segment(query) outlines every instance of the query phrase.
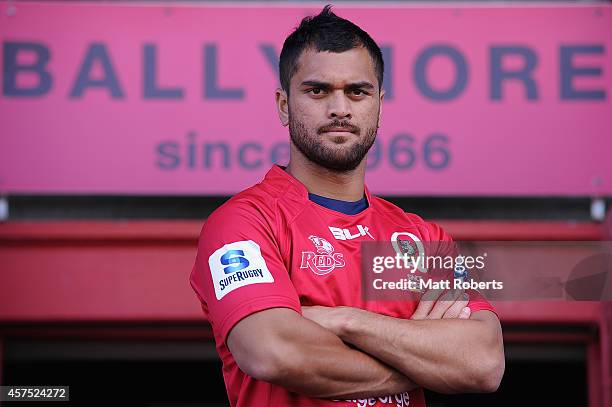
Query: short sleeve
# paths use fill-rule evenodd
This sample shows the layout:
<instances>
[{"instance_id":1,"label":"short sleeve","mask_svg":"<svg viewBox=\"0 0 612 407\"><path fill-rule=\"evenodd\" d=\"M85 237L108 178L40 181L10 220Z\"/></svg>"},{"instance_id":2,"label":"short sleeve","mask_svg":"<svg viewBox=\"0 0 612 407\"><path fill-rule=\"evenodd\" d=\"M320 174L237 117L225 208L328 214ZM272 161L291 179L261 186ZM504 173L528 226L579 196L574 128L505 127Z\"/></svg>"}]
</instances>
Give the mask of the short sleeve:
<instances>
[{"instance_id":1,"label":"short sleeve","mask_svg":"<svg viewBox=\"0 0 612 407\"><path fill-rule=\"evenodd\" d=\"M275 235L265 214L247 203L226 204L217 210L205 223L200 234L196 258L190 278L190 283L202 304L203 309L218 340L225 342L230 331L236 323L250 314L270 308L281 307L290 308L301 314L299 299L283 261Z\"/></svg>"},{"instance_id":2,"label":"short sleeve","mask_svg":"<svg viewBox=\"0 0 612 407\"><path fill-rule=\"evenodd\" d=\"M427 222L429 231L430 240L436 242L438 254L442 256L449 255L456 257L458 253L457 247L451 236L440 226L438 224L431 222ZM495 309L484 297L479 291L471 289L464 290L469 296L468 306L472 313L481 310L488 310L493 312L499 317Z\"/></svg>"}]
</instances>

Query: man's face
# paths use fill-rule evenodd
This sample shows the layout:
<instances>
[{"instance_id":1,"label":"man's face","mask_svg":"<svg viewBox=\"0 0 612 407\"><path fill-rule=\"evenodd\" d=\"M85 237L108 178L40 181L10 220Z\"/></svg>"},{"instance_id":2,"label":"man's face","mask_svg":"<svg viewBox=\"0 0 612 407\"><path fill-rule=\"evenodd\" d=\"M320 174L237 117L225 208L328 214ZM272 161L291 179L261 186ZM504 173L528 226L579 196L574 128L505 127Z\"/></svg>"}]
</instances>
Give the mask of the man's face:
<instances>
[{"instance_id":1,"label":"man's face","mask_svg":"<svg viewBox=\"0 0 612 407\"><path fill-rule=\"evenodd\" d=\"M316 164L328 169L341 172L355 169L363 159L375 140L380 114L380 106L384 92L379 93L377 80L372 59L365 48L359 47L341 53L319 52L309 49L303 52L299 59L298 70L291 80L288 107L288 120L290 136L293 143L308 159Z\"/></svg>"}]
</instances>

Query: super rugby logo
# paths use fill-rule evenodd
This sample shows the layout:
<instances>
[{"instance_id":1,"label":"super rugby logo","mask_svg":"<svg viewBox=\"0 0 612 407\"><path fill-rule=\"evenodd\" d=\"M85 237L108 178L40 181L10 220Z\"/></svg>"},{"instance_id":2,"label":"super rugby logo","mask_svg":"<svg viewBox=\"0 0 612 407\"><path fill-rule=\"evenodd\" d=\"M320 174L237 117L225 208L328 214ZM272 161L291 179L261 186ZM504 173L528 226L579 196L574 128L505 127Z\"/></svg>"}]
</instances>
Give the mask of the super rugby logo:
<instances>
[{"instance_id":1,"label":"super rugby logo","mask_svg":"<svg viewBox=\"0 0 612 407\"><path fill-rule=\"evenodd\" d=\"M228 293L238 288L260 283L270 283L274 282L274 278L268 268L260 247L256 242L250 240L229 243L216 250L209 258L209 265L214 286L216 298L220 300Z\"/></svg>"},{"instance_id":2,"label":"super rugby logo","mask_svg":"<svg viewBox=\"0 0 612 407\"><path fill-rule=\"evenodd\" d=\"M316 247L316 253L311 251L303 251L302 254L300 269L310 268L316 275L325 275L333 271L337 267L344 267L345 263L342 253L334 253L334 247L326 240L317 236L312 235L308 237Z\"/></svg>"}]
</instances>

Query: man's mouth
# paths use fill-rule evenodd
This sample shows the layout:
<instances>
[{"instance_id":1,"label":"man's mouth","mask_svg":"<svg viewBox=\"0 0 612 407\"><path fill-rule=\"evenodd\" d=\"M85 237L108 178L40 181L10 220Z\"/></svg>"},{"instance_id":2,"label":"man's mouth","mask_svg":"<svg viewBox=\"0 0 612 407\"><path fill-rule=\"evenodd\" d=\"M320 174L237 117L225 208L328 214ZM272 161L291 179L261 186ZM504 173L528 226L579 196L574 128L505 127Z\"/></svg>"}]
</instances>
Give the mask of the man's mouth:
<instances>
[{"instance_id":1,"label":"man's mouth","mask_svg":"<svg viewBox=\"0 0 612 407\"><path fill-rule=\"evenodd\" d=\"M352 129L344 127L334 127L325 130L321 133L334 134L339 134L343 135L355 133L356 132Z\"/></svg>"},{"instance_id":2,"label":"man's mouth","mask_svg":"<svg viewBox=\"0 0 612 407\"><path fill-rule=\"evenodd\" d=\"M356 134L359 133L359 128L358 128L354 126L336 126L332 127L324 127L319 130L319 134L327 133L330 134L340 134L345 135L348 133Z\"/></svg>"}]
</instances>

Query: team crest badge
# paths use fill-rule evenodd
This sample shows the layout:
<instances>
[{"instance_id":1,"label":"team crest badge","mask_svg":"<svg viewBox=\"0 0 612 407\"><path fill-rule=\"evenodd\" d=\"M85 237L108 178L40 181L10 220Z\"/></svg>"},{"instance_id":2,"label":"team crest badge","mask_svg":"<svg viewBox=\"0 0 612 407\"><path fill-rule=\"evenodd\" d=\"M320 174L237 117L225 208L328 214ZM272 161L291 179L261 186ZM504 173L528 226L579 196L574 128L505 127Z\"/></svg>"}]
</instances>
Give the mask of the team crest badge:
<instances>
[{"instance_id":1,"label":"team crest badge","mask_svg":"<svg viewBox=\"0 0 612 407\"><path fill-rule=\"evenodd\" d=\"M336 267L344 267L345 265L344 257L342 253L337 253L332 245L326 239L313 235L311 235L307 238L314 244L316 252L310 251L303 251L302 253L300 269L310 268L316 275L325 275L331 273Z\"/></svg>"},{"instance_id":2,"label":"team crest badge","mask_svg":"<svg viewBox=\"0 0 612 407\"><path fill-rule=\"evenodd\" d=\"M408 232L394 232L391 238L391 242L395 252L401 255L405 255L411 258L424 257L425 255L425 249L423 243L418 236ZM417 263L417 269L423 273L428 273L423 263Z\"/></svg>"}]
</instances>

